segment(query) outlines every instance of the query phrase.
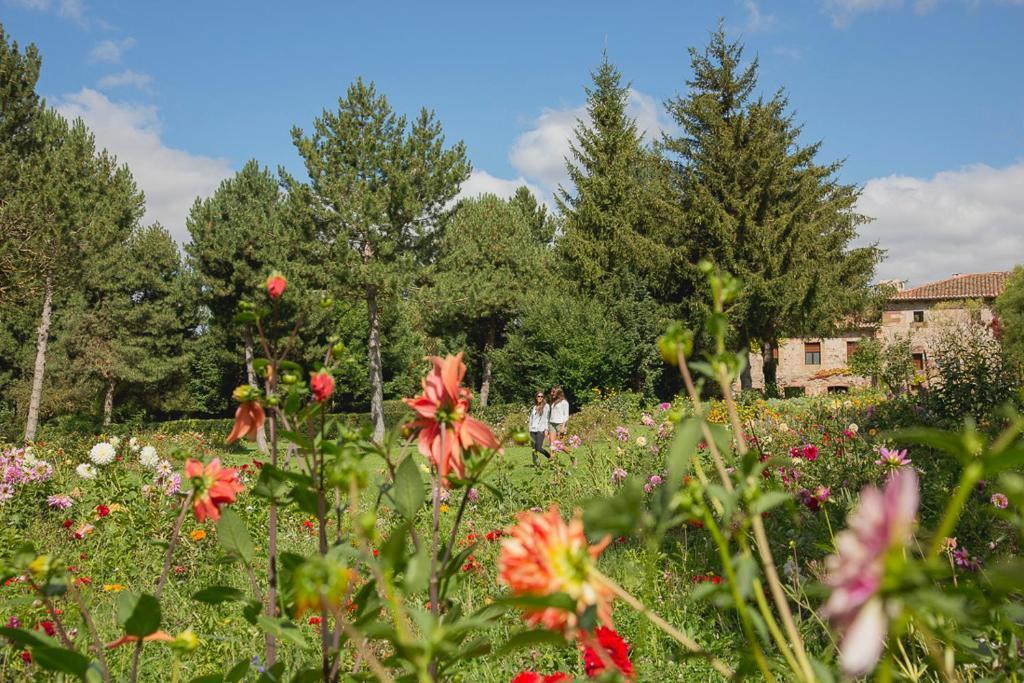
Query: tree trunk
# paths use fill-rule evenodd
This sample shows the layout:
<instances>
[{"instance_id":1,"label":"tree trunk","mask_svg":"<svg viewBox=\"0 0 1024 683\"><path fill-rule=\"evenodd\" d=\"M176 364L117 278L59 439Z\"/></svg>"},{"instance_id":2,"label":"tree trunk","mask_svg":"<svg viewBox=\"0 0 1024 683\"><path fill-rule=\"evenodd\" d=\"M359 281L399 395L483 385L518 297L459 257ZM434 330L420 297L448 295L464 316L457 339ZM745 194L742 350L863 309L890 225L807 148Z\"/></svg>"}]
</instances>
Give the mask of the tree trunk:
<instances>
[{"instance_id":1,"label":"tree trunk","mask_svg":"<svg viewBox=\"0 0 1024 683\"><path fill-rule=\"evenodd\" d=\"M250 328L246 328L244 335L244 348L247 379L248 384L259 388L259 386L254 367L254 345ZM258 448L262 453L268 453L268 447L265 427L261 426L258 431L256 440Z\"/></svg>"},{"instance_id":2,"label":"tree trunk","mask_svg":"<svg viewBox=\"0 0 1024 683\"><path fill-rule=\"evenodd\" d=\"M103 409L103 426L107 427L111 424L114 399L115 382L113 378L108 378L107 387L104 400Z\"/></svg>"},{"instance_id":3,"label":"tree trunk","mask_svg":"<svg viewBox=\"0 0 1024 683\"><path fill-rule=\"evenodd\" d=\"M746 362L740 375L740 385L741 391L748 391L752 389L752 376L749 358L749 350L748 353L748 357Z\"/></svg>"},{"instance_id":4,"label":"tree trunk","mask_svg":"<svg viewBox=\"0 0 1024 683\"><path fill-rule=\"evenodd\" d=\"M778 397L777 372L777 361L774 356L773 352L776 347L775 342L765 342L762 347L762 358L764 382L764 392L766 397L771 398Z\"/></svg>"},{"instance_id":5,"label":"tree trunk","mask_svg":"<svg viewBox=\"0 0 1024 683\"><path fill-rule=\"evenodd\" d=\"M36 435L39 417L39 410L42 396L48 338L51 321L53 291L52 276L48 275L46 279L43 307L37 332L36 355L33 373L32 388L29 402L25 434L25 442L33 441Z\"/></svg>"},{"instance_id":6,"label":"tree trunk","mask_svg":"<svg viewBox=\"0 0 1024 683\"><path fill-rule=\"evenodd\" d=\"M369 336L368 343L369 377L371 389L371 404L370 409L373 428L373 439L378 442L382 441L385 430L383 410L383 389L382 364L380 350L380 327L376 287L367 286L366 293L368 309Z\"/></svg>"},{"instance_id":7,"label":"tree trunk","mask_svg":"<svg viewBox=\"0 0 1024 683\"><path fill-rule=\"evenodd\" d=\"M483 355L483 362L480 391L480 399L479 404L482 409L488 405L492 373L492 355L496 341L496 325L492 318L488 330L488 336Z\"/></svg>"}]
</instances>

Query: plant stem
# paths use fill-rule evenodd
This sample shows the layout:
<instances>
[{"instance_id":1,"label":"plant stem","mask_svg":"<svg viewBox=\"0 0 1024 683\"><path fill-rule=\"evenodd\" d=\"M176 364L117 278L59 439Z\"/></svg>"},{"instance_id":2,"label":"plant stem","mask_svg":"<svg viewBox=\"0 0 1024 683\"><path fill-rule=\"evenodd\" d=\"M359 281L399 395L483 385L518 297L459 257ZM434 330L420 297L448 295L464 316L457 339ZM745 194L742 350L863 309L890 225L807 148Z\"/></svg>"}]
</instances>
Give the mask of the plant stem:
<instances>
[{"instance_id":1,"label":"plant stem","mask_svg":"<svg viewBox=\"0 0 1024 683\"><path fill-rule=\"evenodd\" d=\"M154 596L158 601L168 578L173 557L184 519L193 497L193 491L189 493L183 500L177 517L175 521L164 558L162 570L154 591ZM133 653L130 675L130 681L133 683L137 682L138 668L145 639L139 638Z\"/></svg>"},{"instance_id":2,"label":"plant stem","mask_svg":"<svg viewBox=\"0 0 1024 683\"><path fill-rule=\"evenodd\" d=\"M98 633L90 612L81 594L73 584L73 582L66 587L68 591L77 604L84 620L92 642L94 651L99 661L104 681L109 683L110 679L109 667L106 660L103 643L99 638Z\"/></svg>"},{"instance_id":3,"label":"plant stem","mask_svg":"<svg viewBox=\"0 0 1024 683\"><path fill-rule=\"evenodd\" d=\"M667 622L657 614L648 609L645 605L609 578L592 569L595 577L613 593L649 620L655 625L690 651L707 657L714 668L725 677L730 678L734 675L733 670L726 664L720 660L706 653L697 643Z\"/></svg>"},{"instance_id":4,"label":"plant stem","mask_svg":"<svg viewBox=\"0 0 1024 683\"><path fill-rule=\"evenodd\" d=\"M953 530L961 512L975 486L980 480L983 473L983 468L980 462L972 462L964 469L957 490L945 511L939 526L932 539L929 551L929 557L936 558L941 554L945 539Z\"/></svg>"}]
</instances>

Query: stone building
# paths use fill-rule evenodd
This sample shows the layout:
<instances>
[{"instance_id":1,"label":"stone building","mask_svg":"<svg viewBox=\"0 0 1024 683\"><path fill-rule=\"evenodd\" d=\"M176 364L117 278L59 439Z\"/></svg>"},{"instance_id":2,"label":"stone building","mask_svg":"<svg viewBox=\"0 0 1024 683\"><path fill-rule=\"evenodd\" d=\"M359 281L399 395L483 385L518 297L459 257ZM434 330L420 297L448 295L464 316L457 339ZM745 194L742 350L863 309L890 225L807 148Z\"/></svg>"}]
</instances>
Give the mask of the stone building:
<instances>
[{"instance_id":1,"label":"stone building","mask_svg":"<svg viewBox=\"0 0 1024 683\"><path fill-rule=\"evenodd\" d=\"M852 374L848 367L848 360L861 340L875 336L884 342L909 337L914 364L924 377L931 366L930 352L940 334L951 327L971 322L990 324L993 319L991 303L1004 290L1009 271L971 274L957 274L950 278L898 291L884 308L881 319L876 325L850 328L831 338L784 339L774 354L777 360L777 382L786 395L816 395L833 392L842 393L853 387L870 385L870 380ZM751 352L750 358L753 387L761 390L764 386L762 354Z\"/></svg>"}]
</instances>

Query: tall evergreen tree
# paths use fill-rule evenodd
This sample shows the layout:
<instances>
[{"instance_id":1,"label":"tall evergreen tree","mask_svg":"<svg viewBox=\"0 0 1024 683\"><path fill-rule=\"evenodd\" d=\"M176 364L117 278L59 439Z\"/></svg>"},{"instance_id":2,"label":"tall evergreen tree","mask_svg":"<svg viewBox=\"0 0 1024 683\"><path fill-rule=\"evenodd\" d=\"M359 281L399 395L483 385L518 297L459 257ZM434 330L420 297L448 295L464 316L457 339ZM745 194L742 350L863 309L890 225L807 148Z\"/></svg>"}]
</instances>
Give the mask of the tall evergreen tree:
<instances>
[{"instance_id":1,"label":"tall evergreen tree","mask_svg":"<svg viewBox=\"0 0 1024 683\"><path fill-rule=\"evenodd\" d=\"M479 404L486 407L491 392L494 352L504 344L508 326L522 312L529 292L541 289L545 278L547 255L537 230L537 206L523 210L521 202L503 200L489 194L462 202L445 228L431 286L424 296L425 315L437 331L451 336L463 334L475 357L470 359L479 370Z\"/></svg>"},{"instance_id":2,"label":"tall evergreen tree","mask_svg":"<svg viewBox=\"0 0 1024 683\"><path fill-rule=\"evenodd\" d=\"M301 192L308 197L326 264L330 263L339 279L366 299L368 322L368 360L371 391L371 412L375 438L380 439L384 432L383 398L384 382L381 354L381 307L405 290L426 255L418 250L429 237L470 170L462 142L446 149L441 126L433 113L423 109L411 124L393 111L386 98L360 79L349 87L336 112L325 111L314 122L312 134L308 136L299 128L292 129L293 140L305 163L310 182L303 187L291 179L289 192Z\"/></svg>"},{"instance_id":3,"label":"tall evergreen tree","mask_svg":"<svg viewBox=\"0 0 1024 683\"><path fill-rule=\"evenodd\" d=\"M732 311L736 349L760 345L766 361L766 383L775 383L771 351L782 337L826 333L868 299L870 280L881 254L877 247L850 248L858 228L866 219L854 210L860 189L837 180L841 162L821 164L816 160L821 144L800 145L801 126L795 124L782 90L767 99L754 99L758 70L757 59L743 65L741 44L728 41L720 26L704 51L690 50L693 72L687 95L674 98L665 105L683 132L678 137L666 136L662 144L676 164L675 184L682 217L681 225L669 234L668 243L677 251L671 280L676 300L692 299L702 286L693 264L707 258L744 279L745 291ZM743 375L743 388L750 386L749 368Z\"/></svg>"},{"instance_id":4,"label":"tall evergreen tree","mask_svg":"<svg viewBox=\"0 0 1024 683\"><path fill-rule=\"evenodd\" d=\"M606 314L619 326L634 352L628 362L629 376L624 379L635 389L651 389L661 366L653 350L653 341L660 329L660 309L651 294L658 288L667 264L668 251L661 245L658 235L666 207L662 168L656 156L646 146L634 120L627 115L629 88L606 56L592 76L593 86L586 89L588 122L578 122L567 166L572 189L561 188L556 199L563 219L557 249L563 260L566 280L604 303Z\"/></svg>"},{"instance_id":5,"label":"tall evergreen tree","mask_svg":"<svg viewBox=\"0 0 1024 683\"><path fill-rule=\"evenodd\" d=\"M521 211L526 218L535 242L548 246L554 238L556 230L556 221L554 216L543 203L539 202L527 186L521 185L509 201Z\"/></svg>"},{"instance_id":6,"label":"tall evergreen tree","mask_svg":"<svg viewBox=\"0 0 1024 683\"><path fill-rule=\"evenodd\" d=\"M186 245L189 266L195 272L201 301L209 310L209 333L227 342L241 338L246 382L258 386L254 365L256 351L251 329L237 326L234 321L240 301L251 298L253 290L276 269L287 272L286 264L295 242L294 236L282 219L285 201L276 178L255 160L250 160L234 176L223 181L211 197L196 200L186 221L192 241ZM219 362L233 375L234 348L228 348ZM265 437L262 431L258 436L259 448L266 449Z\"/></svg>"},{"instance_id":7,"label":"tall evergreen tree","mask_svg":"<svg viewBox=\"0 0 1024 683\"><path fill-rule=\"evenodd\" d=\"M185 396L188 344L196 324L196 307L190 303L177 245L168 232L158 225L137 229L125 242L110 250L118 263L107 270L101 286L87 291L85 304L73 318L64 343L71 363L69 369L76 383L92 379L101 388L103 425L110 424L116 399L127 400L152 412L186 409L187 403Z\"/></svg>"},{"instance_id":8,"label":"tall evergreen tree","mask_svg":"<svg viewBox=\"0 0 1024 683\"><path fill-rule=\"evenodd\" d=\"M36 337L36 358L31 372L32 384L27 407L25 439L33 440L38 425L44 382L47 349L55 299L70 292L89 292L90 283L106 275L103 264L112 265L116 247L128 238L142 212L142 195L136 189L129 173L105 152L97 152L94 137L79 119L69 126L57 113L46 111L39 119L40 148L25 160L10 202L19 215L32 217L31 230L37 250L35 265L42 288L41 310Z\"/></svg>"}]
</instances>

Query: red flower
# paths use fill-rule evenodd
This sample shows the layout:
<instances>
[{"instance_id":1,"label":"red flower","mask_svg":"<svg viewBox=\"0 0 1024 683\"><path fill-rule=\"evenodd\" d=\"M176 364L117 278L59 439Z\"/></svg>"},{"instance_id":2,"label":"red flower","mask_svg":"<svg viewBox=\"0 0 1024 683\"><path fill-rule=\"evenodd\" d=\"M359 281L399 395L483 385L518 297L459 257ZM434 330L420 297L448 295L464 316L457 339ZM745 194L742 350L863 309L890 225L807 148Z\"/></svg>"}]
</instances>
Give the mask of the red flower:
<instances>
[{"instance_id":1,"label":"red flower","mask_svg":"<svg viewBox=\"0 0 1024 683\"><path fill-rule=\"evenodd\" d=\"M463 452L481 448L500 449L500 443L486 424L468 415L471 392L460 385L467 369L460 354L443 358L431 357L432 370L423 381L423 394L403 401L418 414L411 426L419 430L418 448L420 452L434 463L442 480L446 481L449 474L453 469L462 478L465 473Z\"/></svg>"},{"instance_id":2,"label":"red flower","mask_svg":"<svg viewBox=\"0 0 1024 683\"><path fill-rule=\"evenodd\" d=\"M234 503L237 494L244 489L244 485L239 482L236 468L221 468L219 457L204 467L200 461L189 458L185 466L185 474L193 483L193 508L197 520L202 523L208 516L216 521L220 518L219 508L225 504Z\"/></svg>"},{"instance_id":3,"label":"red flower","mask_svg":"<svg viewBox=\"0 0 1024 683\"><path fill-rule=\"evenodd\" d=\"M241 403L236 411L235 422L232 430L225 443L231 444L240 438L245 437L251 440L255 440L257 434L264 424L265 420L265 412L258 400L251 400Z\"/></svg>"},{"instance_id":4,"label":"red flower","mask_svg":"<svg viewBox=\"0 0 1024 683\"><path fill-rule=\"evenodd\" d=\"M96 506L96 511L99 517L107 517L110 513L110 508L105 505L101 504Z\"/></svg>"},{"instance_id":5,"label":"red flower","mask_svg":"<svg viewBox=\"0 0 1024 683\"><path fill-rule=\"evenodd\" d=\"M31 654L27 649L21 652L20 656L24 663L28 664L32 664L32 658Z\"/></svg>"},{"instance_id":6,"label":"red flower","mask_svg":"<svg viewBox=\"0 0 1024 683\"><path fill-rule=\"evenodd\" d=\"M333 378L327 371L323 370L311 374L310 387L314 397L318 403L322 403L330 397L334 391L335 385Z\"/></svg>"},{"instance_id":7,"label":"red flower","mask_svg":"<svg viewBox=\"0 0 1024 683\"><path fill-rule=\"evenodd\" d=\"M39 627L41 627L48 636L54 636L56 632L55 622L51 621L43 621L39 622Z\"/></svg>"},{"instance_id":8,"label":"red flower","mask_svg":"<svg viewBox=\"0 0 1024 683\"><path fill-rule=\"evenodd\" d=\"M308 621L309 625L319 626L321 624L322 620L321 616L311 616Z\"/></svg>"},{"instance_id":9,"label":"red flower","mask_svg":"<svg viewBox=\"0 0 1024 683\"><path fill-rule=\"evenodd\" d=\"M287 282L283 275L276 271L274 271L268 278L266 282L266 289L269 297L276 300L278 298L283 294L287 286Z\"/></svg>"},{"instance_id":10,"label":"red flower","mask_svg":"<svg viewBox=\"0 0 1024 683\"><path fill-rule=\"evenodd\" d=\"M67 529L74 525L74 521L71 519L65 519L62 524L63 528Z\"/></svg>"},{"instance_id":11,"label":"red flower","mask_svg":"<svg viewBox=\"0 0 1024 683\"><path fill-rule=\"evenodd\" d=\"M511 680L510 683L555 683L570 682L573 680L571 676L563 672L558 672L546 675L542 675L532 671L523 671Z\"/></svg>"},{"instance_id":12,"label":"red flower","mask_svg":"<svg viewBox=\"0 0 1024 683\"><path fill-rule=\"evenodd\" d=\"M606 667L605 662L595 645L603 648L605 658L609 659L627 680L633 680L634 670L629 657L629 646L615 630L603 626L597 628L594 634L582 633L581 638L584 644L583 655L585 672L589 678L596 678ZM596 635L597 640L595 644L593 635Z\"/></svg>"},{"instance_id":13,"label":"red flower","mask_svg":"<svg viewBox=\"0 0 1024 683\"><path fill-rule=\"evenodd\" d=\"M816 460L818 456L819 451L817 447L813 444L806 444L803 449L803 457L808 461L812 462Z\"/></svg>"},{"instance_id":14,"label":"red flower","mask_svg":"<svg viewBox=\"0 0 1024 683\"><path fill-rule=\"evenodd\" d=\"M495 541L503 536L504 531L500 529L496 529L488 532L485 536L486 540L491 541Z\"/></svg>"}]
</instances>

